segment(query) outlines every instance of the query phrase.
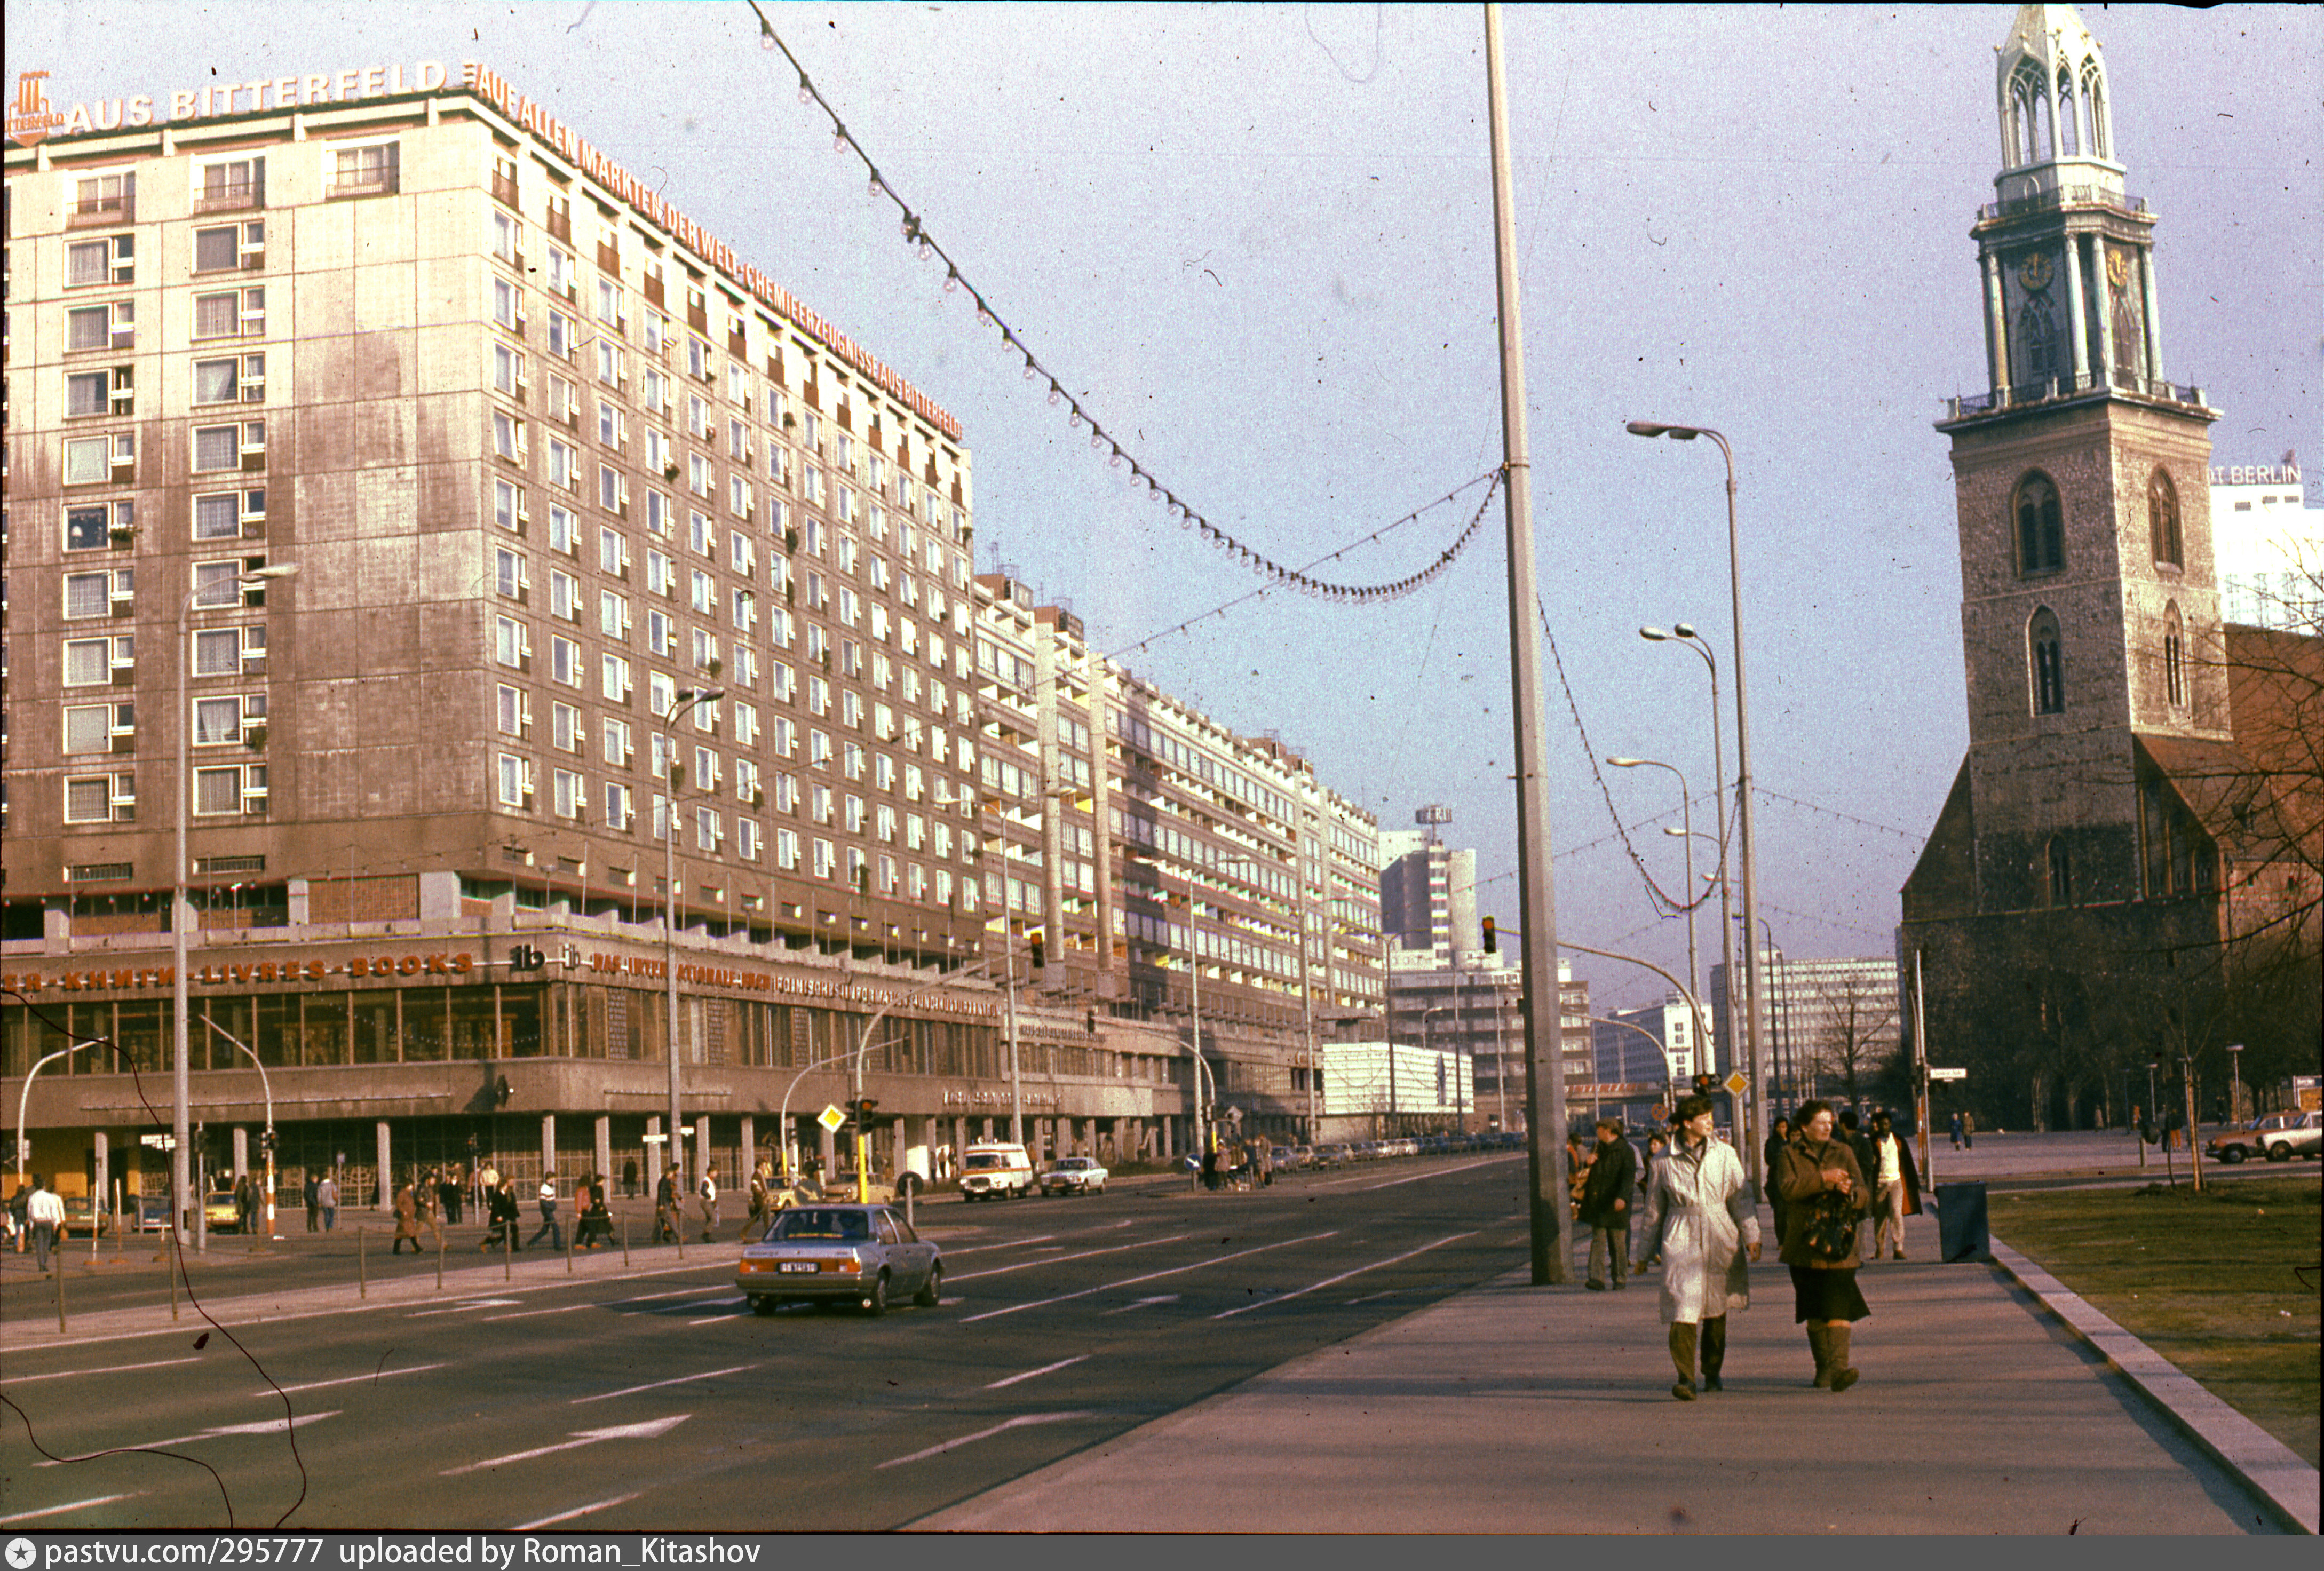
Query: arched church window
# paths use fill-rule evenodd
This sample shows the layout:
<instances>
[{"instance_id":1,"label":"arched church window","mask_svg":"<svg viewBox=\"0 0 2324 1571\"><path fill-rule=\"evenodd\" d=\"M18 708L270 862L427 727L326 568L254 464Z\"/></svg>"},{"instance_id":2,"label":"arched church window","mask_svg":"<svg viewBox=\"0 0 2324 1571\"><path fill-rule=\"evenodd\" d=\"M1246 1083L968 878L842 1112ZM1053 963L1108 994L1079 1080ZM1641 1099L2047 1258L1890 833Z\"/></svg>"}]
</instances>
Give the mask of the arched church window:
<instances>
[{"instance_id":1,"label":"arched church window","mask_svg":"<svg viewBox=\"0 0 2324 1571\"><path fill-rule=\"evenodd\" d=\"M2186 708L2188 701L2183 619L2174 601L2166 606L2163 639L2163 662L2167 702L2174 710Z\"/></svg>"},{"instance_id":2,"label":"arched church window","mask_svg":"<svg viewBox=\"0 0 2324 1571\"><path fill-rule=\"evenodd\" d=\"M2063 713L2065 706L2063 688L2062 648L2058 620L2046 606L2034 612L2028 627L2030 687L2033 712L2039 715Z\"/></svg>"},{"instance_id":3,"label":"arched church window","mask_svg":"<svg viewBox=\"0 0 2324 1571\"><path fill-rule=\"evenodd\" d=\"M2085 65L2080 98L2088 125L2085 145L2088 156L2104 159L2109 156L2107 130L2105 115L2103 80L2095 61Z\"/></svg>"},{"instance_id":4,"label":"arched church window","mask_svg":"<svg viewBox=\"0 0 2324 1571\"><path fill-rule=\"evenodd\" d=\"M2175 488L2166 470L2158 467L2152 474L2147 490L2152 552L2154 562L2183 566L2183 547L2180 507Z\"/></svg>"},{"instance_id":5,"label":"arched church window","mask_svg":"<svg viewBox=\"0 0 2324 1571\"><path fill-rule=\"evenodd\" d=\"M2052 836L2047 844L2048 883L2049 904L2054 908L2070 907L2073 901L2070 846L2063 836Z\"/></svg>"},{"instance_id":6,"label":"arched church window","mask_svg":"<svg viewBox=\"0 0 2324 1571\"><path fill-rule=\"evenodd\" d=\"M2085 151L2081 133L2082 125L2073 77L2070 68L2061 68L2057 78L2058 143L2061 156L2075 156Z\"/></svg>"},{"instance_id":7,"label":"arched church window","mask_svg":"<svg viewBox=\"0 0 2324 1571\"><path fill-rule=\"evenodd\" d=\"M2063 567L2061 506L2057 489L2047 476L2034 471L2021 480L2013 499L2012 514L2015 522L2019 570L2022 577L2061 570Z\"/></svg>"},{"instance_id":8,"label":"arched church window","mask_svg":"<svg viewBox=\"0 0 2324 1571\"><path fill-rule=\"evenodd\" d=\"M2028 60L2014 73L2009 94L2010 141L2013 165L2024 166L2047 159L2051 142L2048 121L2049 106L2043 74L2038 63Z\"/></svg>"}]
</instances>

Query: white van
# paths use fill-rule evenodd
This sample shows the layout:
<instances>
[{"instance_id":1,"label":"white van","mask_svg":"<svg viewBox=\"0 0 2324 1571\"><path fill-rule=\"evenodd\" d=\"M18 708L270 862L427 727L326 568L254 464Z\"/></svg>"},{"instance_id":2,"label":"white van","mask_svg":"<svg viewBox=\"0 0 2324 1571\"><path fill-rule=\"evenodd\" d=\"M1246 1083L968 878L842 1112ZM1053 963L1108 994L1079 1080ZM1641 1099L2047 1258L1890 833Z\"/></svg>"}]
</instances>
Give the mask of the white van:
<instances>
[{"instance_id":1,"label":"white van","mask_svg":"<svg viewBox=\"0 0 2324 1571\"><path fill-rule=\"evenodd\" d=\"M960 1167L959 1188L964 1200L1022 1197L1032 1192L1037 1179L1025 1147L1017 1143L971 1143L964 1149Z\"/></svg>"}]
</instances>

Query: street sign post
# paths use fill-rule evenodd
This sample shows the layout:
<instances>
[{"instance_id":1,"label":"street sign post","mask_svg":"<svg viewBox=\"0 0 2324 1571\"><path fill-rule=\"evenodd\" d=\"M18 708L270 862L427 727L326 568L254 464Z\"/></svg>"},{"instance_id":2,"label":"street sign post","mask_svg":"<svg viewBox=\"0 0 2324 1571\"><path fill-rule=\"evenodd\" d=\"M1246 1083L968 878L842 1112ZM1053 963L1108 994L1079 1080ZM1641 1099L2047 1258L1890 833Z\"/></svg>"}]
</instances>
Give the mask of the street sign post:
<instances>
[{"instance_id":1,"label":"street sign post","mask_svg":"<svg viewBox=\"0 0 2324 1571\"><path fill-rule=\"evenodd\" d=\"M818 1116L817 1121L825 1130L835 1134L846 1121L845 1115L836 1105L827 1105Z\"/></svg>"},{"instance_id":2,"label":"street sign post","mask_svg":"<svg viewBox=\"0 0 2324 1571\"><path fill-rule=\"evenodd\" d=\"M1969 1077L1966 1067L1932 1067L1926 1071L1931 1081L1964 1081Z\"/></svg>"}]
</instances>

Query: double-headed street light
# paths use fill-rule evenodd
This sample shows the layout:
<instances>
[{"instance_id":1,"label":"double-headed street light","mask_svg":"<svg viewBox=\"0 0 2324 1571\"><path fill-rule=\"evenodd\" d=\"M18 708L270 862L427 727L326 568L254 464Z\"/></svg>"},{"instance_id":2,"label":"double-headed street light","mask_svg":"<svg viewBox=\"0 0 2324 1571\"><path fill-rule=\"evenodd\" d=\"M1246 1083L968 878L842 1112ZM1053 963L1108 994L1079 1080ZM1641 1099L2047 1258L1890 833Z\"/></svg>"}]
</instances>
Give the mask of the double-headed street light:
<instances>
[{"instance_id":1,"label":"double-headed street light","mask_svg":"<svg viewBox=\"0 0 2324 1571\"><path fill-rule=\"evenodd\" d=\"M1648 438L1667 436L1677 441L1706 437L1717 443L1725 461L1732 633L1738 750L1737 787L1744 889L1745 964L1748 1061L1745 1071L1749 1095L1749 1145L1745 1156L1757 1189L1761 1187L1760 1153L1764 1112L1760 1093L1761 1039L1759 966L1751 934L1757 926L1754 824L1739 568L1739 533L1737 520L1737 485L1731 446L1721 433L1712 429L1633 420L1625 428L1630 434Z\"/></svg>"},{"instance_id":2,"label":"double-headed street light","mask_svg":"<svg viewBox=\"0 0 2324 1571\"><path fill-rule=\"evenodd\" d=\"M696 706L722 699L724 688L686 688L677 692L662 722L666 793L664 809L665 852L665 912L664 937L668 1037L668 1132L666 1139L673 1186L682 1195L679 1177L685 1169L679 1158L681 1119L680 1020L676 966L675 918L679 889L676 878L675 847L678 831L678 794L683 777L673 735L678 715Z\"/></svg>"},{"instance_id":3,"label":"double-headed street light","mask_svg":"<svg viewBox=\"0 0 2324 1571\"><path fill-rule=\"evenodd\" d=\"M192 799L189 745L192 720L187 679L191 663L189 622L193 609L241 607L244 590L263 589L268 580L290 578L300 570L296 563L280 563L194 584L184 596L176 624L176 791L175 878L171 919L172 943L173 1099L171 1169L173 1234L180 1244L186 1242L190 1190L189 1010L187 929L193 914L189 899L188 841ZM197 1249L206 1247L206 1209L197 1196L191 1199L192 1228Z\"/></svg>"}]
</instances>

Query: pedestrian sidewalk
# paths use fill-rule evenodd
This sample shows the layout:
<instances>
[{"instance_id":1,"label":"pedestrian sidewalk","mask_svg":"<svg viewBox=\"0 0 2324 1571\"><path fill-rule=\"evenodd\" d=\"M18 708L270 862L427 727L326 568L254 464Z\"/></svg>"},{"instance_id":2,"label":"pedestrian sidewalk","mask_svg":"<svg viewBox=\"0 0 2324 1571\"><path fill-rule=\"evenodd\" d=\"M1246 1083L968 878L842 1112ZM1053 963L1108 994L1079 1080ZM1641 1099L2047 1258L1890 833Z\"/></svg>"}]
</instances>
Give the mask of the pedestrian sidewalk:
<instances>
[{"instance_id":1,"label":"pedestrian sidewalk","mask_svg":"<svg viewBox=\"0 0 2324 1571\"><path fill-rule=\"evenodd\" d=\"M2297 1529L2316 1528L2317 1474L2282 1448L2274 1505L1994 1264L1881 1263L1859 1275L1874 1316L1856 1327L1851 1357L1863 1382L1842 1395L1817 1390L1784 1268L1769 1261L1753 1268L1754 1307L1731 1317L1724 1392L1677 1402L1652 1274L1618 1294L1530 1286L1523 1271L1260 1375L1229 1391L912 1524L918 1529L1068 1531L1849 1534L2269 1533Z\"/></svg>"}]
</instances>

